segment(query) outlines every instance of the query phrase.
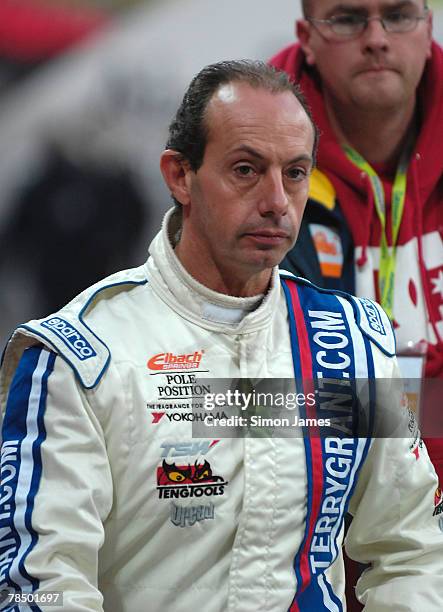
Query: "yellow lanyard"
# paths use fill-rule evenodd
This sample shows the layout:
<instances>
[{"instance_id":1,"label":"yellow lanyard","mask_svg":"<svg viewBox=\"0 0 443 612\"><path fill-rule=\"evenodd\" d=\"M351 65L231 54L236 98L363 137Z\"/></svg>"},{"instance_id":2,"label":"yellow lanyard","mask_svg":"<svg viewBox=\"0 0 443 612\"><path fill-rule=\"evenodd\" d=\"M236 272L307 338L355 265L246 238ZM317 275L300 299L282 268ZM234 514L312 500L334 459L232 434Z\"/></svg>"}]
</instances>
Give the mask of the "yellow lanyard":
<instances>
[{"instance_id":1,"label":"yellow lanyard","mask_svg":"<svg viewBox=\"0 0 443 612\"><path fill-rule=\"evenodd\" d=\"M405 150L399 163L394 182L392 194L391 219L392 239L392 247L388 246L386 231L386 199L382 182L376 172L357 151L348 146L344 146L344 150L349 160L353 163L368 176L372 187L376 209L381 225L381 248L379 272L379 286L382 306L392 321L393 317L393 304L396 263L396 248L399 231L403 215L406 193L406 185L409 154L409 150Z\"/></svg>"}]
</instances>

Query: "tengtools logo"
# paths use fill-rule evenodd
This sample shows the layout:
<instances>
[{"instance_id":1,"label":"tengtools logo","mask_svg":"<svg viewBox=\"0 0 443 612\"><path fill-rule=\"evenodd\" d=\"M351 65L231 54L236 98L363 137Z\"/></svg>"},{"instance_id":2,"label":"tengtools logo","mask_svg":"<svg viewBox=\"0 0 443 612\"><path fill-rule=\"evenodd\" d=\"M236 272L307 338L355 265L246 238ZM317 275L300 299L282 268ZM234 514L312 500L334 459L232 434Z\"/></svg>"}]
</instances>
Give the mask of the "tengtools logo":
<instances>
[{"instance_id":1,"label":"tengtools logo","mask_svg":"<svg viewBox=\"0 0 443 612\"><path fill-rule=\"evenodd\" d=\"M223 477L213 474L211 466L206 459L203 464L195 461L194 465L176 465L176 463L168 464L164 459L161 466L157 468L157 489L159 492L159 499L197 498L224 495L225 489L228 483Z\"/></svg>"},{"instance_id":2,"label":"tengtools logo","mask_svg":"<svg viewBox=\"0 0 443 612\"><path fill-rule=\"evenodd\" d=\"M174 353L159 353L150 358L147 364L148 369L156 371L187 370L199 369L204 352L204 350L200 351L196 351L188 354L175 355Z\"/></svg>"}]
</instances>

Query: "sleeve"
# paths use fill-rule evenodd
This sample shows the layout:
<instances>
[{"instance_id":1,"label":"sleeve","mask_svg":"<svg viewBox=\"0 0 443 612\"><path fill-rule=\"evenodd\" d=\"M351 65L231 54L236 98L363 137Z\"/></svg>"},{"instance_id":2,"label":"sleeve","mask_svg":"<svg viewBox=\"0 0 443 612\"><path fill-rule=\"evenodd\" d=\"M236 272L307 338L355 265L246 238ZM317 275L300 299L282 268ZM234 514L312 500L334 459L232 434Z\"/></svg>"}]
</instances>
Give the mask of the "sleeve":
<instances>
[{"instance_id":1,"label":"sleeve","mask_svg":"<svg viewBox=\"0 0 443 612\"><path fill-rule=\"evenodd\" d=\"M380 437L373 440L351 501L350 508L353 519L346 538L345 547L350 558L370 566L363 573L357 584L356 593L366 612L414 612L418 611L435 612L443 610L443 523L439 518L435 508L437 477L417 428L413 427L409 418L409 438L403 433L403 437ZM400 398L393 394L389 400L399 408Z\"/></svg>"},{"instance_id":2,"label":"sleeve","mask_svg":"<svg viewBox=\"0 0 443 612\"><path fill-rule=\"evenodd\" d=\"M2 428L0 524L0 589L3 593L2 610L19 610L10 603L13 593L31 593L37 591L55 591L63 594L63 605L50 607L55 611L84 612L101 611L103 598L97 587L98 573L98 552L104 540L103 523L110 511L112 503L112 478L102 429L91 407L85 392L65 361L41 346L35 346L24 351L9 389ZM21 606L20 610L40 610L39 605Z\"/></svg>"}]
</instances>

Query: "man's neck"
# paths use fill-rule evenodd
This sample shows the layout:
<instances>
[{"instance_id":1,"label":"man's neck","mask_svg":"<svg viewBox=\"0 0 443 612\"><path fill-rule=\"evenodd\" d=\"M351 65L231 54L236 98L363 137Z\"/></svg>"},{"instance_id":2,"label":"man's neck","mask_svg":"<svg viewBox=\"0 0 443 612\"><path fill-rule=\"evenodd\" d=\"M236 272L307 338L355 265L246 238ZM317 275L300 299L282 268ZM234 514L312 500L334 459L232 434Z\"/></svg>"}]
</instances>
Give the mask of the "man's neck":
<instances>
[{"instance_id":1,"label":"man's neck","mask_svg":"<svg viewBox=\"0 0 443 612\"><path fill-rule=\"evenodd\" d=\"M357 151L369 164L396 164L411 133L415 128L415 104L411 104L406 108L383 112L373 112L353 111L348 108L342 108L325 95L325 104L331 126L340 143L349 145Z\"/></svg>"},{"instance_id":2,"label":"man's neck","mask_svg":"<svg viewBox=\"0 0 443 612\"><path fill-rule=\"evenodd\" d=\"M201 284L212 290L222 294L237 297L253 297L257 295L266 293L269 287L272 276L272 269L263 270L245 277L240 269L236 270L231 269L226 270L204 261L198 254L194 252L193 245L186 245L186 239L182 238L175 248L175 253L183 266L190 275Z\"/></svg>"}]
</instances>

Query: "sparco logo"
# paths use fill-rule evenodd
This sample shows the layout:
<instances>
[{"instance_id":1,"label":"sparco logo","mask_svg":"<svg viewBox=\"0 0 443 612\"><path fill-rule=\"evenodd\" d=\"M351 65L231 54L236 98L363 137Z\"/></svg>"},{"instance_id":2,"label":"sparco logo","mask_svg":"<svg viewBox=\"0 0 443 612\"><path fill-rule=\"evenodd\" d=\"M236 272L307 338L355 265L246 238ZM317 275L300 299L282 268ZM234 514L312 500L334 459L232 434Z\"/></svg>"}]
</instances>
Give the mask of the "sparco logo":
<instances>
[{"instance_id":1,"label":"sparco logo","mask_svg":"<svg viewBox=\"0 0 443 612\"><path fill-rule=\"evenodd\" d=\"M97 355L95 351L85 337L81 334L65 320L57 317L55 317L41 323L42 326L50 330L62 340L78 357L82 361Z\"/></svg>"},{"instance_id":2,"label":"sparco logo","mask_svg":"<svg viewBox=\"0 0 443 612\"><path fill-rule=\"evenodd\" d=\"M364 309L368 319L369 325L373 330L383 335L387 335L385 330L378 310L376 306L369 300L363 297L360 301Z\"/></svg>"},{"instance_id":3,"label":"sparco logo","mask_svg":"<svg viewBox=\"0 0 443 612\"><path fill-rule=\"evenodd\" d=\"M200 365L204 351L205 350L197 351L187 354L176 355L172 353L159 353L150 358L147 364L148 369L157 371L176 370L187 370L198 369Z\"/></svg>"}]
</instances>

